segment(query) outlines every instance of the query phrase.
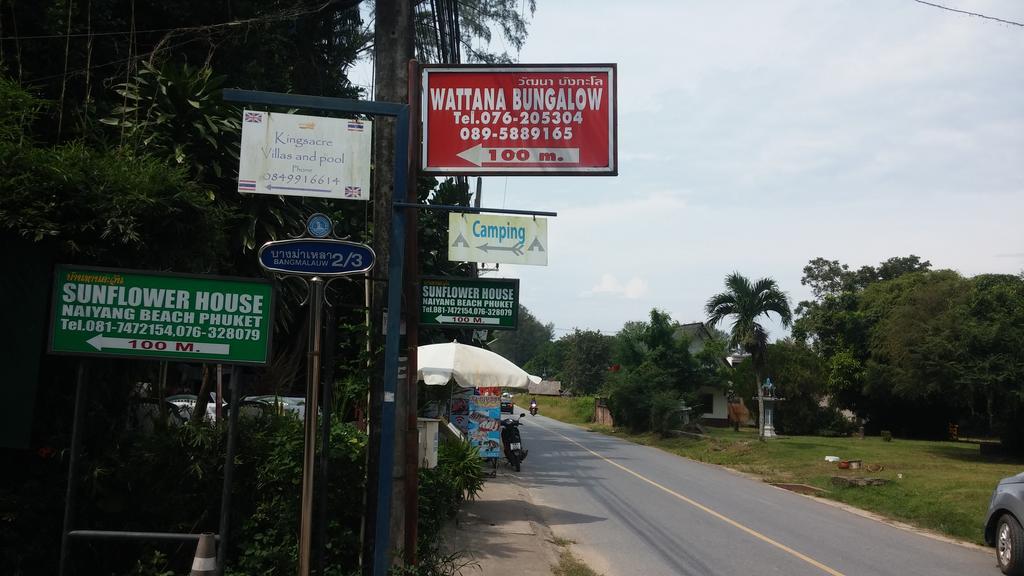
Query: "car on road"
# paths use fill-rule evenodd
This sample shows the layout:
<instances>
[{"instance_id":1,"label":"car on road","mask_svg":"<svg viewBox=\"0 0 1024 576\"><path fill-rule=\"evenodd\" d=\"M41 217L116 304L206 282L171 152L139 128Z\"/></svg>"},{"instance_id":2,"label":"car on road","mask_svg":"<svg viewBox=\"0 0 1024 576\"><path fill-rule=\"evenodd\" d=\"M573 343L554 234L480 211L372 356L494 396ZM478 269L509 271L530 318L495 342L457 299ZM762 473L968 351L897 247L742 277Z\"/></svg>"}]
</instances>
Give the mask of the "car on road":
<instances>
[{"instance_id":1,"label":"car on road","mask_svg":"<svg viewBox=\"0 0 1024 576\"><path fill-rule=\"evenodd\" d=\"M1015 576L1024 575L1024 530L1021 523L1024 518L1024 472L1013 476L1000 480L992 495L985 524L984 535L987 544L996 548L997 563L1004 574Z\"/></svg>"},{"instance_id":2,"label":"car on road","mask_svg":"<svg viewBox=\"0 0 1024 576\"><path fill-rule=\"evenodd\" d=\"M513 413L513 401L512 397L510 393L505 392L501 394L500 401L500 412Z\"/></svg>"}]
</instances>

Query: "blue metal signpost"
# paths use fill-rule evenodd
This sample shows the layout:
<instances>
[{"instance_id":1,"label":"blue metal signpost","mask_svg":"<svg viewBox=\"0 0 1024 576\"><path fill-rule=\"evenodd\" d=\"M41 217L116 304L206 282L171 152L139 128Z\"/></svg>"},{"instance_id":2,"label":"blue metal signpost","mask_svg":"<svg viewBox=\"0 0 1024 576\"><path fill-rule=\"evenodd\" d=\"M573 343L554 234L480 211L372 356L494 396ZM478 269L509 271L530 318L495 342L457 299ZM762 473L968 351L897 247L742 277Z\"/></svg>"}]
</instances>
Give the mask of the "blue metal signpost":
<instances>
[{"instance_id":1,"label":"blue metal signpost","mask_svg":"<svg viewBox=\"0 0 1024 576\"><path fill-rule=\"evenodd\" d=\"M406 211L393 205L389 244L388 289L388 313L383 386L383 398L381 421L381 440L379 448L378 499L374 540L373 575L385 576L389 569L389 528L391 505L391 480L394 461L395 425L395 396L398 371L399 340L403 275L405 256L405 231ZM410 127L409 105L403 104L353 100L337 98L231 89L224 89L223 100L289 108L302 108L396 117L396 143L394 161L394 191L404 191L407 187L407 175L409 171Z\"/></svg>"},{"instance_id":2,"label":"blue metal signpost","mask_svg":"<svg viewBox=\"0 0 1024 576\"><path fill-rule=\"evenodd\" d=\"M408 211L421 209L462 212L557 216L555 212L477 208L463 206L418 204L393 200L391 206L392 214L389 239L387 314L380 441L377 480L377 507L375 513L372 568L373 576L386 576L390 568L390 538L391 486L394 464L396 386L399 374L399 353L402 312L403 276L405 270ZM223 91L223 100L289 108L302 108L396 117L394 183L395 199L408 190L410 165L411 137L410 105L404 104L350 100L337 98L227 89ZM351 274L336 271L360 266L356 261L359 244L349 242L345 248L336 245L324 251L329 253L328 261L342 260L335 272L316 273L325 276ZM316 224L311 217L307 230L311 236L318 236L323 223ZM267 244L261 252L261 264L268 246L283 247L288 246L288 240ZM410 357L409 370L416 370L415 364ZM306 237L302 242L316 242Z\"/></svg>"},{"instance_id":3,"label":"blue metal signpost","mask_svg":"<svg viewBox=\"0 0 1024 576\"><path fill-rule=\"evenodd\" d=\"M375 259L374 251L367 245L331 238L318 237L273 241L263 244L258 255L260 264L265 270L287 276L308 277L309 330L303 471L302 475L299 542L299 575L306 576L310 572L311 556L314 470L318 392L321 385L321 357L322 309L326 284L338 277L366 272L373 266ZM322 483L326 483L327 453L329 449L330 413L326 408L331 386L324 386L323 441L321 465ZM320 236L329 236L335 227L328 216L316 213L307 220L306 232ZM326 520L322 529L322 540L326 537ZM326 506L326 498L320 506Z\"/></svg>"}]
</instances>

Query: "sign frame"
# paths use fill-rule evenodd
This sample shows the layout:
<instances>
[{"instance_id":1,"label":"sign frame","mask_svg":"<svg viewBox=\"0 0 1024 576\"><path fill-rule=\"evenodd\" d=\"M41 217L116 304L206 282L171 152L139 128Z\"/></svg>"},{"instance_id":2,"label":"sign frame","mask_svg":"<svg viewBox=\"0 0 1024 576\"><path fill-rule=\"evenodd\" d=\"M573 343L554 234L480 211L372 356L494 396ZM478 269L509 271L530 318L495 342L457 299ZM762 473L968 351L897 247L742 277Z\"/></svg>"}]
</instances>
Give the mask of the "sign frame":
<instances>
[{"instance_id":1,"label":"sign frame","mask_svg":"<svg viewBox=\"0 0 1024 576\"><path fill-rule=\"evenodd\" d=\"M617 87L617 65L613 63L589 64L504 64L496 65L474 64L461 65L443 64L421 64L420 92L421 138L420 170L423 174L440 176L618 176ZM431 73L486 74L557 73L597 73L608 74L607 114L608 130L607 137L608 167L580 166L553 166L547 169L539 169L534 166L518 168L507 166L452 166L432 165L428 152L431 136L429 119L430 77ZM474 142L479 146L480 140L468 140L467 146Z\"/></svg>"},{"instance_id":2,"label":"sign frame","mask_svg":"<svg viewBox=\"0 0 1024 576\"><path fill-rule=\"evenodd\" d=\"M46 353L52 355L109 358L135 360L178 361L186 363L233 364L240 365L267 366L272 358L275 309L277 297L277 288L271 280L264 278L254 278L234 276L197 274L93 266L58 263L54 265L50 309L46 347ZM144 354L123 354L115 352L93 351L71 351L54 349L54 338L60 298L61 272L68 269L76 271L173 278L187 280L201 280L235 282L265 285L270 288L269 299L265 304L268 310L266 317L267 325L266 343L263 361L222 358L198 357L186 354L177 355L161 354L148 355ZM155 336L160 339L165 336Z\"/></svg>"},{"instance_id":3,"label":"sign frame","mask_svg":"<svg viewBox=\"0 0 1024 576\"><path fill-rule=\"evenodd\" d=\"M426 327L453 328L470 328L494 330L517 330L519 326L520 284L520 278L473 278L450 276L422 276L420 280L417 294L420 301L419 311L419 325ZM468 284L488 284L495 288L509 288L513 291L512 322L511 326L504 326L499 322L493 325L480 322L459 322L453 321L447 322L437 321L438 312L424 312L423 298L422 293L425 282L435 282L440 281Z\"/></svg>"}]
</instances>

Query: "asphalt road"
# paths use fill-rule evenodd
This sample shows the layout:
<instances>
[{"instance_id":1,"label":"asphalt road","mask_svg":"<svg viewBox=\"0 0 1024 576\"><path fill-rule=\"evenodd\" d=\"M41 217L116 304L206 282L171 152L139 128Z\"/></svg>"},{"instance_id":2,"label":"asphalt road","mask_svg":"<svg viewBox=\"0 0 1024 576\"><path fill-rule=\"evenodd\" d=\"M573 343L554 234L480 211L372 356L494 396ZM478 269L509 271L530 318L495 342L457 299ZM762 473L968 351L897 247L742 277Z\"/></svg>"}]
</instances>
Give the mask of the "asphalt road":
<instances>
[{"instance_id":1,"label":"asphalt road","mask_svg":"<svg viewBox=\"0 0 1024 576\"><path fill-rule=\"evenodd\" d=\"M555 536L575 540L574 550L604 576L760 575L904 576L908 575L999 576L993 552L943 541L892 526L725 470L591 432L547 418L526 415L521 430L524 446L530 451L519 475Z\"/></svg>"}]
</instances>

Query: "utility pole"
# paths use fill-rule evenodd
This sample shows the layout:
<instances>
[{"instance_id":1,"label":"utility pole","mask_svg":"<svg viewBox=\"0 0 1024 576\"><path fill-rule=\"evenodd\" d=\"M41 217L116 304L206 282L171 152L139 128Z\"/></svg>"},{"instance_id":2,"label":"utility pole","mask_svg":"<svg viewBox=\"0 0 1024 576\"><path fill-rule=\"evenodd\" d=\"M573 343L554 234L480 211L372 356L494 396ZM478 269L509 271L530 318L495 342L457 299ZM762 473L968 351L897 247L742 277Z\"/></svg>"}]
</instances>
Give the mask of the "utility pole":
<instances>
[{"instance_id":1,"label":"utility pole","mask_svg":"<svg viewBox=\"0 0 1024 576\"><path fill-rule=\"evenodd\" d=\"M375 351L382 349L382 331L386 294L386 274L390 260L389 241L393 200L396 194L404 196L406 190L394 190L395 123L393 119L378 118L374 130L373 235L372 246L376 254L378 275L372 284L371 307L372 318L370 339ZM408 63L414 56L413 7L410 0L377 0L375 14L374 101L404 103L408 101ZM382 432L380 419L383 403L383 374L381 370L373 370L371 378L369 441L367 491L364 525L363 567L366 574L373 555L376 511L378 503L378 480L377 473ZM404 442L395 442L391 486L393 504L404 501L405 459ZM398 385L395 396L395 438L405 438L407 419L400 416L407 413L407 387ZM404 543L404 509L401 505L391 507L390 536L391 545ZM378 352L374 365L379 367L384 364Z\"/></svg>"}]
</instances>

